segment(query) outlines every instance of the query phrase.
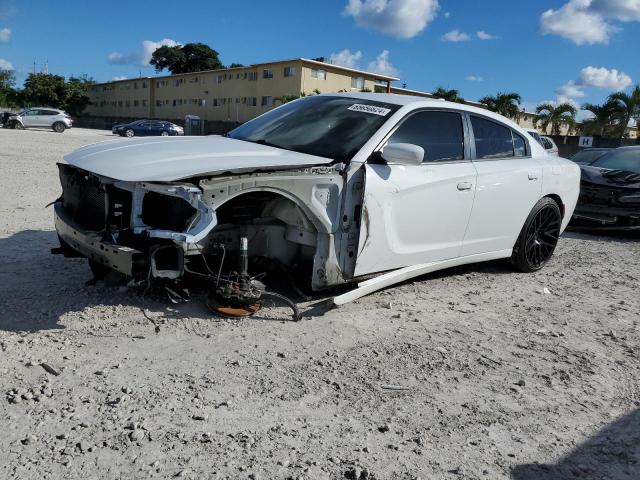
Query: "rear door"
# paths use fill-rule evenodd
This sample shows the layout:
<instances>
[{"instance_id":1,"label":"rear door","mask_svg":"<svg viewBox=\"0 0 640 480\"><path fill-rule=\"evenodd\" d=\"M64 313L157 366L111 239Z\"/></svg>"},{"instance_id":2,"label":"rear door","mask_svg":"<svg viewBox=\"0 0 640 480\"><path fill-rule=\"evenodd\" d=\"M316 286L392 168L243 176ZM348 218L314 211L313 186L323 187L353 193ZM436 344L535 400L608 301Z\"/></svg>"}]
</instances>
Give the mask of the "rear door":
<instances>
[{"instance_id":1,"label":"rear door","mask_svg":"<svg viewBox=\"0 0 640 480\"><path fill-rule=\"evenodd\" d=\"M536 159L531 156L531 146L525 137L499 121L478 115L469 115L470 130L473 160L478 175L474 204L462 249L462 256L508 249L512 248L527 217L541 196L542 167Z\"/></svg>"},{"instance_id":2,"label":"rear door","mask_svg":"<svg viewBox=\"0 0 640 480\"><path fill-rule=\"evenodd\" d=\"M379 150L389 143L408 143L422 146L425 152L425 158L422 164L417 166L389 165L375 155L365 166L365 191L355 275L362 275L417 264L458 257L473 204L476 170L470 159L469 143L465 141L467 126L461 113L454 110L420 110L405 117L380 146Z\"/></svg>"}]
</instances>

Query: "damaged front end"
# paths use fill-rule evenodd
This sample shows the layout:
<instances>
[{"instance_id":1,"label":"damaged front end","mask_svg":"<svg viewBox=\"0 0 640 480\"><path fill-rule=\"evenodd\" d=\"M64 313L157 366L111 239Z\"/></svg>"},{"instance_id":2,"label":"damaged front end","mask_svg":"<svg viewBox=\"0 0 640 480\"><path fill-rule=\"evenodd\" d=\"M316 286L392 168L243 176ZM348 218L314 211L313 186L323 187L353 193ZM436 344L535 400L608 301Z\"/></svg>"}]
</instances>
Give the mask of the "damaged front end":
<instances>
[{"instance_id":1,"label":"damaged front end","mask_svg":"<svg viewBox=\"0 0 640 480\"><path fill-rule=\"evenodd\" d=\"M338 167L314 167L291 171L227 175L168 182L120 181L97 175L68 164L60 163L59 168L63 194L55 203L55 225L62 246L53 252L89 258L91 264L116 271L139 282L150 282L157 279L178 280L187 274L206 280L209 290L209 306L230 307L236 311L252 312L259 299L266 295L264 285L248 273L270 270L301 273L314 291L346 281L340 266L340 256L334 237L340 224L340 200L342 179Z\"/></svg>"}]
</instances>

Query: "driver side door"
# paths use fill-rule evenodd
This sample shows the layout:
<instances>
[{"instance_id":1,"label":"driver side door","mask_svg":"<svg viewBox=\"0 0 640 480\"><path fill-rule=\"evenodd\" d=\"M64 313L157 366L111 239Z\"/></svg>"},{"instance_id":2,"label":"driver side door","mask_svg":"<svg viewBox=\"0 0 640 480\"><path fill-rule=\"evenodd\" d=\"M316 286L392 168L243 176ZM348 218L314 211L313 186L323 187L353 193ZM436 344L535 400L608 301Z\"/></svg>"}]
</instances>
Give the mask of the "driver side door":
<instances>
[{"instance_id":1,"label":"driver side door","mask_svg":"<svg viewBox=\"0 0 640 480\"><path fill-rule=\"evenodd\" d=\"M393 165L385 163L375 154L365 166L365 190L358 250L354 275L358 276L417 264L441 261L459 256L474 200L477 173L471 158L470 147L468 141L468 126L463 115L456 110L422 110L409 113L380 145L379 150L389 143L407 143L422 146L426 155L421 165Z\"/></svg>"}]
</instances>

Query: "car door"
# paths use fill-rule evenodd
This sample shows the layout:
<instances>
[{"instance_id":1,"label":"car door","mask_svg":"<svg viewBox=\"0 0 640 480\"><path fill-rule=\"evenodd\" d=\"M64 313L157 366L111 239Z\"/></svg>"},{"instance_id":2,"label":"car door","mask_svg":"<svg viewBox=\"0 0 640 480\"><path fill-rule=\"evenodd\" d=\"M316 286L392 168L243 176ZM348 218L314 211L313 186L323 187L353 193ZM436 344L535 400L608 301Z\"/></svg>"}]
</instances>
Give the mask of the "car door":
<instances>
[{"instance_id":1,"label":"car door","mask_svg":"<svg viewBox=\"0 0 640 480\"><path fill-rule=\"evenodd\" d=\"M376 153L365 165L365 190L358 250L354 275L362 275L416 264L432 262L458 257L473 204L476 175L475 167L470 160L470 149L465 134L467 127L462 114L458 111L437 109L412 112L403 119L380 146L395 143L408 143L421 146L426 153L421 165L391 165L381 161Z\"/></svg>"},{"instance_id":2,"label":"car door","mask_svg":"<svg viewBox=\"0 0 640 480\"><path fill-rule=\"evenodd\" d=\"M25 127L36 127L40 126L40 111L37 109L33 109L26 111L22 118L22 122Z\"/></svg>"},{"instance_id":3,"label":"car door","mask_svg":"<svg viewBox=\"0 0 640 480\"><path fill-rule=\"evenodd\" d=\"M542 181L542 167L531 154L531 146L525 137L510 127L494 119L474 114L469 116L469 121L473 162L477 171L477 183L474 204L462 249L462 256L509 249L513 247L525 220L540 197Z\"/></svg>"}]
</instances>

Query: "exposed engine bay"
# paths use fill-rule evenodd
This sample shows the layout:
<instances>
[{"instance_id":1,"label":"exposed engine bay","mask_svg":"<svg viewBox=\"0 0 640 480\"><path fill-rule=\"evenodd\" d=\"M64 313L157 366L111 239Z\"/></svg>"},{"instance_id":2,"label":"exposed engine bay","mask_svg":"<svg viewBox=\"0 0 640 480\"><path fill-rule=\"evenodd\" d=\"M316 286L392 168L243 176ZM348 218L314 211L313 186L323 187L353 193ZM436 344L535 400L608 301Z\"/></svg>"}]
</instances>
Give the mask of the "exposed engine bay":
<instances>
[{"instance_id":1,"label":"exposed engine bay","mask_svg":"<svg viewBox=\"0 0 640 480\"><path fill-rule=\"evenodd\" d=\"M244 316L254 314L265 299L290 306L298 318L295 304L282 295L268 291L262 281L267 271L292 273L314 291L348 281L347 271L357 243L357 234L352 234L351 255L341 255L335 243L342 240L341 197L344 180L339 166L313 167L297 170L196 178L178 182L131 182L109 179L61 162L59 168L63 194L55 203L55 222L62 246L53 253L88 257L94 273L108 269L117 271L138 282L175 281L187 276L199 277L207 283L207 304L215 312L228 316Z\"/></svg>"}]
</instances>

